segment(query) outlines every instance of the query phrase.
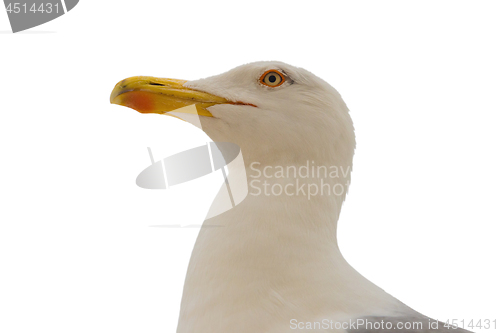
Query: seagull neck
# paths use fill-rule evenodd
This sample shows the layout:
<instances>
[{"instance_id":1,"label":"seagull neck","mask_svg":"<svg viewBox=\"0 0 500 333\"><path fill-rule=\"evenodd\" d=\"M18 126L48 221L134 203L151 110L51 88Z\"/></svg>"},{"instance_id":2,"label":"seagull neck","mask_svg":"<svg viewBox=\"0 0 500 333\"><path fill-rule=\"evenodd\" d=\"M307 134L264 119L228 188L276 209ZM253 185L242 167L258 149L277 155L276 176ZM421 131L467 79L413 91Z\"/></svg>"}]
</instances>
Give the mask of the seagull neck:
<instances>
[{"instance_id":1,"label":"seagull neck","mask_svg":"<svg viewBox=\"0 0 500 333\"><path fill-rule=\"evenodd\" d=\"M261 246L266 242L279 240L281 246L274 250L284 252L286 247L291 248L301 244L300 248L316 249L321 248L321 253L330 256L341 258L337 243L337 222L348 185L349 173L332 168L328 169L323 168L317 169L314 161L307 161L300 164L291 164L287 167L283 167L253 163L246 165L245 169L241 168L230 169L229 174L235 174L246 175L248 194L243 201L230 210L205 222L205 226L215 225L222 226L227 230L219 234L231 233L231 238L236 242L247 242L246 251L253 251L251 244L255 246ZM218 237L214 231L214 240Z\"/></svg>"},{"instance_id":2,"label":"seagull neck","mask_svg":"<svg viewBox=\"0 0 500 333\"><path fill-rule=\"evenodd\" d=\"M336 225L345 193L337 196L325 195L277 195L278 187L293 183L296 179L288 177L269 179L263 173L257 177L251 177L251 170L247 170L249 193L246 198L232 209L205 221L194 247L187 273L181 306L178 332L197 332L213 326L213 318L226 318L228 313L245 318L254 318L257 323L269 314L269 309L275 309L284 318L296 318L298 309L305 316L310 308L330 314L347 311L364 313L368 309L386 304L396 307L394 299L365 279L346 262L339 250L336 237ZM275 183L275 194L265 195L263 185L264 180ZM218 327L211 332L233 332L242 330L228 324L227 330ZM301 179L305 184L304 188L314 188L309 184L317 184L317 179ZM330 185L341 183L339 179L323 180ZM261 192L252 187L252 181L257 179L263 183L253 183ZM263 331L249 328L248 332ZM292 184L287 188L291 194ZM318 313L313 311L312 316Z\"/></svg>"},{"instance_id":3,"label":"seagull neck","mask_svg":"<svg viewBox=\"0 0 500 333\"><path fill-rule=\"evenodd\" d=\"M214 281L227 281L228 278L220 276L225 274L234 275L247 283L258 281L267 284L277 283L282 278L295 280L299 277L307 280L323 274L306 274L307 271L320 271L326 268L331 272L345 272L349 267L339 250L336 237L336 224L340 206L334 200L322 197L308 199L300 196L291 197L283 196L253 196L249 195L245 200L234 208L220 215L205 221L204 226L200 231L192 256L187 281L193 279L200 283L202 278L213 277ZM218 286L218 282L212 282L211 287ZM296 271L303 271L304 275L298 275Z\"/></svg>"}]
</instances>

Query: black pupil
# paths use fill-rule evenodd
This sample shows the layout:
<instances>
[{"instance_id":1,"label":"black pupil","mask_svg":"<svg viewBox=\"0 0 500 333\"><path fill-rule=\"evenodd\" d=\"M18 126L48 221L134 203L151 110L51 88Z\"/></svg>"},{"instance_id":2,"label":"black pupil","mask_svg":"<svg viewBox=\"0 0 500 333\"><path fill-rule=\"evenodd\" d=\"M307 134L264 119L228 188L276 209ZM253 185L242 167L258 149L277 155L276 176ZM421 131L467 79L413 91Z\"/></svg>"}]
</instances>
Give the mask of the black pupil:
<instances>
[{"instance_id":1,"label":"black pupil","mask_svg":"<svg viewBox=\"0 0 500 333\"><path fill-rule=\"evenodd\" d=\"M275 75L271 75L269 78L269 81L272 83L276 82L277 79Z\"/></svg>"}]
</instances>

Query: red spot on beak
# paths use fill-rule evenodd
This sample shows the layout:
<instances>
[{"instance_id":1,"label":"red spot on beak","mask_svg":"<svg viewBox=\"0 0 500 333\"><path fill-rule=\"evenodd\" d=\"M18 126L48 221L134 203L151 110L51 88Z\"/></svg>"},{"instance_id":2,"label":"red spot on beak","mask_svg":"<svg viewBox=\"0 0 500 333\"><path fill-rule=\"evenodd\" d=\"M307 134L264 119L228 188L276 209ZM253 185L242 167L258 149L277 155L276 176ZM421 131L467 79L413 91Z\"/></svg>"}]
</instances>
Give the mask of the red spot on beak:
<instances>
[{"instance_id":1,"label":"red spot on beak","mask_svg":"<svg viewBox=\"0 0 500 333\"><path fill-rule=\"evenodd\" d=\"M130 91L132 92L127 92L123 94L122 98L122 102L124 105L142 113L150 113L154 112L155 106L153 95L151 93L143 91Z\"/></svg>"}]
</instances>

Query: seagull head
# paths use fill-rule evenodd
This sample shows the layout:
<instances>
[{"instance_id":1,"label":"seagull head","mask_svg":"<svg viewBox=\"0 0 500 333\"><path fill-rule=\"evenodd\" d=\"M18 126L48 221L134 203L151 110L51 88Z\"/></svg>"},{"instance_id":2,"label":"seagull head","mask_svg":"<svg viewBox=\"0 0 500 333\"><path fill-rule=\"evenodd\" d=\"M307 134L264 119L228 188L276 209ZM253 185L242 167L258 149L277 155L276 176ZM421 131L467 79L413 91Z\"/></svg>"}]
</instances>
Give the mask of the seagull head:
<instances>
[{"instance_id":1,"label":"seagull head","mask_svg":"<svg viewBox=\"0 0 500 333\"><path fill-rule=\"evenodd\" d=\"M328 163L334 163L347 166L351 164L355 145L353 125L346 106L338 92L326 82L308 71L278 61L266 61L242 65L222 74L198 80L190 81L141 76L128 78L118 83L111 94L111 103L127 106L143 113L157 113L177 117L200 127L215 142L231 142L240 145L246 164L256 161L267 164L282 165L303 163L307 160Z\"/></svg>"}]
</instances>

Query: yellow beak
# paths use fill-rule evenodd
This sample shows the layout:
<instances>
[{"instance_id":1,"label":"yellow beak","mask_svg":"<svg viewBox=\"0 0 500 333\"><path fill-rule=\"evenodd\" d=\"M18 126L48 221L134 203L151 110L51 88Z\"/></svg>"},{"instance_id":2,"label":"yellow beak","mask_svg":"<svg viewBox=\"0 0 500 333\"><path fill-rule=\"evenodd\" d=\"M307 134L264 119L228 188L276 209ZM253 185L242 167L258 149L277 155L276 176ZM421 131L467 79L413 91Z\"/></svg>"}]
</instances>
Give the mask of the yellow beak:
<instances>
[{"instance_id":1,"label":"yellow beak","mask_svg":"<svg viewBox=\"0 0 500 333\"><path fill-rule=\"evenodd\" d=\"M203 92L190 89L183 86L186 80L166 79L143 76L138 76L125 79L117 84L111 93L110 100L111 103L129 107L143 113L153 113L166 114L171 111L194 113L194 108L183 108L190 105L195 105L197 114L201 116L214 117L206 108L218 104L245 104L240 102L231 102L221 97Z\"/></svg>"}]
</instances>

